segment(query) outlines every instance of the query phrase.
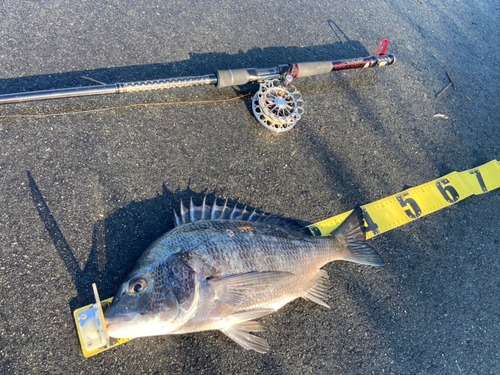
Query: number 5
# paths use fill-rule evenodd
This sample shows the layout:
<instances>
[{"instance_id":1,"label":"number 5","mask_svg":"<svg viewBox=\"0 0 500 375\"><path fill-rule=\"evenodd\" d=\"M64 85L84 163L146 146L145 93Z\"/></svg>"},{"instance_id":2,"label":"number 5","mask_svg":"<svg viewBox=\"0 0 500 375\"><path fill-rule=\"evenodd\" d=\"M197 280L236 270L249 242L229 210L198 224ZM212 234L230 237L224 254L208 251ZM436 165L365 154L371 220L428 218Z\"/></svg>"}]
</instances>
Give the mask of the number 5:
<instances>
[{"instance_id":1,"label":"number 5","mask_svg":"<svg viewBox=\"0 0 500 375\"><path fill-rule=\"evenodd\" d=\"M406 198L406 199L403 197L410 195L408 194L410 193L406 192L396 197L399 203L403 208L407 206L408 205L410 206L412 210L408 209L404 211L407 215L409 218L414 219L419 218L422 212L421 209L418 205L415 200L411 198Z\"/></svg>"}]
</instances>

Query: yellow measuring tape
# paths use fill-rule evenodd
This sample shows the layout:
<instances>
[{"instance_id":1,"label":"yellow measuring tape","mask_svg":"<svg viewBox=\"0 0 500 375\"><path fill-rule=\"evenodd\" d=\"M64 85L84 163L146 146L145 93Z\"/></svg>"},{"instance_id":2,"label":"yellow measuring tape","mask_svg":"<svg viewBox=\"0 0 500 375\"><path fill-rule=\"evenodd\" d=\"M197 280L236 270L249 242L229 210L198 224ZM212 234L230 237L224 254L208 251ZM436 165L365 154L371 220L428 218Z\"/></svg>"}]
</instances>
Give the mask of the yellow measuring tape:
<instances>
[{"instance_id":1,"label":"yellow measuring tape","mask_svg":"<svg viewBox=\"0 0 500 375\"><path fill-rule=\"evenodd\" d=\"M472 195L478 195L491 191L500 187L500 164L496 159L481 166L462 172L453 172L443 177L416 187L408 189L402 192L362 206L363 214L367 227L367 239L398 227L458 202ZM327 236L343 222L352 210L308 226L316 236Z\"/></svg>"}]
</instances>

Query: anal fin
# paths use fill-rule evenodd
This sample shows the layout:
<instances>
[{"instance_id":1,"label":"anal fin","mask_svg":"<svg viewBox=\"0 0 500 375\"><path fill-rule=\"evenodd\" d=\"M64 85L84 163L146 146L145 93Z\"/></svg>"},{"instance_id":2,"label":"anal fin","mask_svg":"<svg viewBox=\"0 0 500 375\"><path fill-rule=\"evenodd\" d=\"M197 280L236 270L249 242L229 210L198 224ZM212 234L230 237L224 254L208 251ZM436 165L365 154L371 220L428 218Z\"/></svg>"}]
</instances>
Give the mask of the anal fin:
<instances>
[{"instance_id":1,"label":"anal fin","mask_svg":"<svg viewBox=\"0 0 500 375\"><path fill-rule=\"evenodd\" d=\"M313 288L309 289L303 297L305 299L309 300L327 308L331 308L326 302L328 298L327 294L326 294L328 282L328 273L324 270L320 270L316 278L316 283Z\"/></svg>"}]
</instances>

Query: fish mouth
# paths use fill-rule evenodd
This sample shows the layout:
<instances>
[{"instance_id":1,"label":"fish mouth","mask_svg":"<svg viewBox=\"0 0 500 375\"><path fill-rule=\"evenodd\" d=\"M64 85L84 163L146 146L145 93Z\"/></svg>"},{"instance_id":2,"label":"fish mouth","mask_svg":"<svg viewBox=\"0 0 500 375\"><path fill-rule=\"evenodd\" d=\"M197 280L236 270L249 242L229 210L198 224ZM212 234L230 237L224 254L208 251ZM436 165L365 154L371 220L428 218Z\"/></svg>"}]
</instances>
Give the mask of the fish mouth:
<instances>
[{"instance_id":1,"label":"fish mouth","mask_svg":"<svg viewBox=\"0 0 500 375\"><path fill-rule=\"evenodd\" d=\"M137 316L137 314L132 314L134 315L120 315L108 317L105 317L105 322L107 326L117 323L126 322L134 320Z\"/></svg>"}]
</instances>

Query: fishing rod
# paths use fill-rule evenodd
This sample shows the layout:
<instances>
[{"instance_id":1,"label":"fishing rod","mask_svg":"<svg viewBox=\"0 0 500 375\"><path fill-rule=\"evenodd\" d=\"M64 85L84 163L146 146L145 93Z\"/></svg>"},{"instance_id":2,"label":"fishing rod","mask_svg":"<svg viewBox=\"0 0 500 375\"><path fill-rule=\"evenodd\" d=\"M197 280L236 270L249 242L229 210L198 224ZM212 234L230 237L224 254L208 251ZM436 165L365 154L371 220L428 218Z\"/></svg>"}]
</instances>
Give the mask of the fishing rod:
<instances>
[{"instance_id":1,"label":"fishing rod","mask_svg":"<svg viewBox=\"0 0 500 375\"><path fill-rule=\"evenodd\" d=\"M392 54L386 54L388 43L386 39L382 40L373 56L332 61L326 61L283 64L268 68L256 68L217 70L216 74L212 74L122 83L106 84L95 86L74 87L7 94L0 95L0 104L11 104L24 102L98 95L121 94L137 92L207 85L214 85L218 88L243 85L251 83L260 83L260 88L253 98L252 106L254 114L259 122L273 132L283 132L291 129L301 117L304 112L304 101L300 93L291 83L293 79L329 73L334 71L391 65L396 62L396 56Z\"/></svg>"}]
</instances>

